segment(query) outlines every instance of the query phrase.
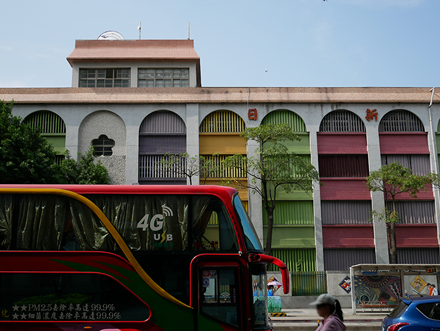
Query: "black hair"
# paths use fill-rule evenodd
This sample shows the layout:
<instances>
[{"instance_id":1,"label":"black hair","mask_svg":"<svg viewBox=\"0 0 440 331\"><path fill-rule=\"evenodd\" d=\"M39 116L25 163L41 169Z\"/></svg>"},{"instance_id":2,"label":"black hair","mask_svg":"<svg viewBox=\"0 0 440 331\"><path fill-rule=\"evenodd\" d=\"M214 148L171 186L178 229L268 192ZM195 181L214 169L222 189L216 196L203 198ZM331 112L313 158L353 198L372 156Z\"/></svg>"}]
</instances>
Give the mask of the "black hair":
<instances>
[{"instance_id":1,"label":"black hair","mask_svg":"<svg viewBox=\"0 0 440 331\"><path fill-rule=\"evenodd\" d=\"M434 288L435 288L435 285L433 284L430 285Z\"/></svg>"},{"instance_id":2,"label":"black hair","mask_svg":"<svg viewBox=\"0 0 440 331\"><path fill-rule=\"evenodd\" d=\"M330 309L330 314L336 313L340 320L342 321L344 320L343 316L343 312L339 301L336 298L334 305L329 305Z\"/></svg>"},{"instance_id":3,"label":"black hair","mask_svg":"<svg viewBox=\"0 0 440 331\"><path fill-rule=\"evenodd\" d=\"M427 286L431 286L433 284L427 283L426 287Z\"/></svg>"}]
</instances>

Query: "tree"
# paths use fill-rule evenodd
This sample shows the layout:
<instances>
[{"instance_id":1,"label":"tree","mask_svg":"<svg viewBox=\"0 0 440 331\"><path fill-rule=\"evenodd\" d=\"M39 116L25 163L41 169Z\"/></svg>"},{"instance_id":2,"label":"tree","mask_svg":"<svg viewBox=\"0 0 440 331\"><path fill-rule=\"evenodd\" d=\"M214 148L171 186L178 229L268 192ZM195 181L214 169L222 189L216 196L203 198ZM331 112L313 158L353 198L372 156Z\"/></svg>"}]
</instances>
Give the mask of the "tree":
<instances>
[{"instance_id":1,"label":"tree","mask_svg":"<svg viewBox=\"0 0 440 331\"><path fill-rule=\"evenodd\" d=\"M172 173L178 177L185 177L189 179L191 186L192 184L192 178L197 175L204 179L204 184L206 183L206 179L213 173L216 171L217 167L212 160L206 159L203 155L190 156L187 152L182 154L166 154L163 159L158 164L168 171ZM212 155L216 157L216 154Z\"/></svg>"},{"instance_id":2,"label":"tree","mask_svg":"<svg viewBox=\"0 0 440 331\"><path fill-rule=\"evenodd\" d=\"M236 178L232 179L239 186L250 189L253 194L259 194L263 201L263 206L266 212L268 224L265 253L271 256L272 250L273 216L276 205L278 189L282 189L287 193L299 190L309 193L313 191L314 182L319 182L319 174L308 159L294 153L290 152L282 142L300 140L301 138L293 132L289 125L283 123L281 124L269 124L245 129L242 134L246 141L253 140L257 142L259 146L256 150L255 155L249 157L239 154L227 157L222 163L226 167L236 169L238 173L243 173L248 177L248 181L246 182Z\"/></svg>"},{"instance_id":3,"label":"tree","mask_svg":"<svg viewBox=\"0 0 440 331\"><path fill-rule=\"evenodd\" d=\"M49 184L58 183L59 167L56 163L56 158L57 154L51 144L49 144L45 138L41 136L39 130L32 129L28 124L22 122L21 118L12 114L12 102L8 104L0 100L0 182L7 184Z\"/></svg>"},{"instance_id":4,"label":"tree","mask_svg":"<svg viewBox=\"0 0 440 331\"><path fill-rule=\"evenodd\" d=\"M68 151L66 151L65 158L62 162L60 168L61 168L59 182L65 184L109 184L109 178L107 169L98 158L97 161L94 155L94 148L92 147L84 154L78 153L78 161L72 159Z\"/></svg>"},{"instance_id":5,"label":"tree","mask_svg":"<svg viewBox=\"0 0 440 331\"><path fill-rule=\"evenodd\" d=\"M372 211L372 215L380 221L384 221L387 225L387 231L388 245L392 264L397 264L397 252L396 241L395 224L400 221L400 217L396 209L396 198L399 194L408 193L413 198L417 198L417 194L423 189L426 191L425 185L430 183L431 179L427 176L422 176L413 174L412 170L405 167L397 162L392 163L387 165L383 165L379 170L371 172L367 179L366 185L368 189L374 192L378 191L383 192L386 199L391 198L392 207L391 211L387 206L381 211Z\"/></svg>"}]
</instances>

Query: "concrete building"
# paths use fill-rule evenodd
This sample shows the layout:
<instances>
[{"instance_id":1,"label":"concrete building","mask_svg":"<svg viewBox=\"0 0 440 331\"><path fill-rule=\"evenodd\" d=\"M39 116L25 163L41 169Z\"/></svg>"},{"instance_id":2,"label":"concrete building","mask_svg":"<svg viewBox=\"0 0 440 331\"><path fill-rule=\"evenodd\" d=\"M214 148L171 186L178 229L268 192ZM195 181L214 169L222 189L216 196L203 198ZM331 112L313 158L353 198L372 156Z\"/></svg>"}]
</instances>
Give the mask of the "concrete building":
<instances>
[{"instance_id":1,"label":"concrete building","mask_svg":"<svg viewBox=\"0 0 440 331\"><path fill-rule=\"evenodd\" d=\"M94 145L98 156L107 167L113 184L187 183L186 179L158 168L158 163L168 153L187 153L192 156L201 155L217 164L226 156L238 153L253 155L257 146L251 141L247 143L238 135L246 127L254 127L264 123L288 123L303 140L288 144L288 149L310 159L312 164L319 170L323 187L316 186L312 196L304 192L280 193L280 202L275 210L274 254L288 263L291 270L347 270L350 265L361 263L389 263L385 223L369 222L371 209L382 210L386 203L383 194L369 192L365 186L365 178L369 172L396 160L420 174L438 172L437 137L440 132L440 98L429 108L431 93L429 88L221 88L201 87L200 59L195 50L193 40L79 40L67 59L72 67L72 88L0 88L0 99L14 102L13 112L33 125L38 126L61 154L67 148L74 157ZM399 263L439 263L439 193L428 186L427 191L420 193L417 200L401 195L397 206L403 217L402 223L396 226ZM262 241L265 234L266 221L259 196L245 190L239 190ZM229 174L219 167L218 171L203 178L193 178L193 184L217 184L225 177L237 176L247 180L243 174Z\"/></svg>"}]
</instances>

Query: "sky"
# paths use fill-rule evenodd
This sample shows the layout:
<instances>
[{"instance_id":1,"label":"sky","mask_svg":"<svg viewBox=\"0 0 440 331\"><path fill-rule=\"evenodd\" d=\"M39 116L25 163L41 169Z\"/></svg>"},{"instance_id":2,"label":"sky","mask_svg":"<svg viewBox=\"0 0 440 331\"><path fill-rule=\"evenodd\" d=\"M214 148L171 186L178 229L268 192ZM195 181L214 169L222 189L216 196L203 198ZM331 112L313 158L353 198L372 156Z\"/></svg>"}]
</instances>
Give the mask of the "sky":
<instances>
[{"instance_id":1,"label":"sky","mask_svg":"<svg viewBox=\"0 0 440 331\"><path fill-rule=\"evenodd\" d=\"M195 39L195 48L201 58L202 86L209 87L363 87L367 86L424 87L440 86L438 56L440 52L439 33L440 0L432 0L251 0L194 1L144 0L107 1L95 0L37 0L22 1L0 0L2 14L0 21L0 87L71 87L71 68L65 58L74 50L75 39L95 39L105 30L117 30L127 39L138 39L137 25L142 21L142 39L186 39L188 20L191 26L191 39Z\"/></svg>"}]
</instances>

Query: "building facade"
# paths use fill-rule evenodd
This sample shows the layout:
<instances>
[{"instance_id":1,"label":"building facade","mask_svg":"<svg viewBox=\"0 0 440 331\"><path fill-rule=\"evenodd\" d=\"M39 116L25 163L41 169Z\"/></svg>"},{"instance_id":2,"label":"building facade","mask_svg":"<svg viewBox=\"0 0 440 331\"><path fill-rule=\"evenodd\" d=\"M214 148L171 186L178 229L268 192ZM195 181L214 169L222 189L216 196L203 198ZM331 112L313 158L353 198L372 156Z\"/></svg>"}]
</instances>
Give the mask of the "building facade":
<instances>
[{"instance_id":1,"label":"building facade","mask_svg":"<svg viewBox=\"0 0 440 331\"><path fill-rule=\"evenodd\" d=\"M389 258L385 224L376 220L370 223L371 210L382 210L388 202L381 193L371 193L364 184L370 171L379 169L382 165L397 161L419 174L438 171L437 139L440 135L440 105L436 99L430 108L430 88L201 88L200 73L200 59L194 49L192 40L170 41L155 41L97 40L93 41L78 41L68 60L72 67L72 88L0 88L0 99L14 102L14 113L33 125L41 127L42 132L61 154L67 148L73 157L94 145L97 156L109 170L112 184L188 184L186 177L178 176L157 165L169 154L187 153L191 156L201 155L218 166L215 172L193 178L193 184L220 184L222 178L235 177L247 182L245 174L231 173L221 167L221 159L234 154L253 155L257 147L254 141L246 142L239 134L245 128L270 123L287 123L301 137L300 141L286 143L289 150L307 158L319 170L322 186L316 185L313 194L280 192L274 220L273 254L287 262L290 270L345 270L357 263L389 263ZM439 192L430 186L415 199L405 195L400 196L397 205L403 221L396 226L399 263L439 263ZM247 208L260 238L264 243L266 220L260 196L241 189L239 193Z\"/></svg>"}]
</instances>

